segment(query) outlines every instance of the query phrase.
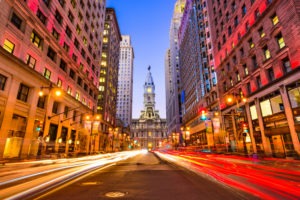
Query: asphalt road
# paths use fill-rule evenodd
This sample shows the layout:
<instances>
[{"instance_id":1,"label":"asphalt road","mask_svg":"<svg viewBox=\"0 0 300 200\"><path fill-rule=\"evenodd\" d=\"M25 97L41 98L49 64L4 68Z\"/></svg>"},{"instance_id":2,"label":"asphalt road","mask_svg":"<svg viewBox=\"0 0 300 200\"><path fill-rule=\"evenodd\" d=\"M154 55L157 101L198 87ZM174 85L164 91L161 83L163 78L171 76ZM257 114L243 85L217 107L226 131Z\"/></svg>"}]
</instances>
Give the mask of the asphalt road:
<instances>
[{"instance_id":1,"label":"asphalt road","mask_svg":"<svg viewBox=\"0 0 300 200\"><path fill-rule=\"evenodd\" d=\"M199 176L193 173L178 167L169 164L161 160L151 153L141 154L133 158L120 162L115 165L104 169L100 169L93 173L80 179L67 184L46 193L41 196L34 199L53 200L79 200L108 199L144 200L205 200L215 200L255 199L257 198L248 194L229 188L210 180Z\"/></svg>"}]
</instances>

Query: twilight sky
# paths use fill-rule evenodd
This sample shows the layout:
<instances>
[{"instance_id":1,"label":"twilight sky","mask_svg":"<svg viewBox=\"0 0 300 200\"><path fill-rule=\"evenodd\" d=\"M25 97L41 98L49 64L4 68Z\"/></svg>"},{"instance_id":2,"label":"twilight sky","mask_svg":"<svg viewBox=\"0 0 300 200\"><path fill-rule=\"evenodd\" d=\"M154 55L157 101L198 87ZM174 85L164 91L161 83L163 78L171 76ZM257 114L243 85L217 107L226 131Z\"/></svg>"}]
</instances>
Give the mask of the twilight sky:
<instances>
[{"instance_id":1,"label":"twilight sky","mask_svg":"<svg viewBox=\"0 0 300 200\"><path fill-rule=\"evenodd\" d=\"M165 80L164 59L166 51L169 46L169 29L174 7L176 0L107 0L107 6L115 9L120 29L122 35L130 35L135 56L134 60L133 89L133 118L137 118L140 116L140 112L143 108L143 86L146 78L148 65L151 65L151 70L155 85L156 93L156 108L159 112L162 118L166 118L165 103Z\"/></svg>"}]
</instances>

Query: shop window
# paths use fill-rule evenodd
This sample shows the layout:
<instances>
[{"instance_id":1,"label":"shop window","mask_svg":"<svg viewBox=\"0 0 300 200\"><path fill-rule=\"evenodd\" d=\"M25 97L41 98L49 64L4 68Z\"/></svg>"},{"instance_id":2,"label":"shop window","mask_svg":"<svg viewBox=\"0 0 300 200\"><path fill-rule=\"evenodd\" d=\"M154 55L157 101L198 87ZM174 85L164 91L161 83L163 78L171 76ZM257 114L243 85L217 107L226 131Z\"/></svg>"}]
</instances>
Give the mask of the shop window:
<instances>
[{"instance_id":1,"label":"shop window","mask_svg":"<svg viewBox=\"0 0 300 200\"><path fill-rule=\"evenodd\" d=\"M291 105L292 108L296 108L300 107L300 87L295 87L297 88L293 88L288 91L290 101Z\"/></svg>"},{"instance_id":2,"label":"shop window","mask_svg":"<svg viewBox=\"0 0 300 200\"><path fill-rule=\"evenodd\" d=\"M257 119L258 117L256 109L256 107L257 106L254 105L250 106L250 112L252 121L253 120Z\"/></svg>"},{"instance_id":3,"label":"shop window","mask_svg":"<svg viewBox=\"0 0 300 200\"><path fill-rule=\"evenodd\" d=\"M260 101L260 105L262 116L264 117L270 115L272 115L272 111L270 101L269 99L261 102Z\"/></svg>"},{"instance_id":4,"label":"shop window","mask_svg":"<svg viewBox=\"0 0 300 200\"><path fill-rule=\"evenodd\" d=\"M5 40L3 46L3 47L7 52L12 53L14 52L15 44L10 41L6 39Z\"/></svg>"}]
</instances>

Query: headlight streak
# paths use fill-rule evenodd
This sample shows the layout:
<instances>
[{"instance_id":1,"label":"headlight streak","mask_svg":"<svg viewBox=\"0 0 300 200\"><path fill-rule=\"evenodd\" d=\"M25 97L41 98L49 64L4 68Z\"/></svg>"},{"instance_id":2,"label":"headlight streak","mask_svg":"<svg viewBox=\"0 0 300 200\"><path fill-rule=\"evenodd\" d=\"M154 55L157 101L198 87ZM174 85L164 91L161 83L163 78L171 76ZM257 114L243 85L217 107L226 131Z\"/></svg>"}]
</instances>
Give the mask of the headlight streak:
<instances>
[{"instance_id":1,"label":"headlight streak","mask_svg":"<svg viewBox=\"0 0 300 200\"><path fill-rule=\"evenodd\" d=\"M74 171L58 177L48 176L43 177L26 183L15 186L2 190L0 193L2 193L1 198L6 197L7 200L20 199L43 190L47 190L47 188L55 187L80 176L96 169L97 168L124 160L142 153L141 151L131 151L127 152L122 152L111 154L108 156L104 156L107 158L103 158L100 160L94 160L103 156L91 156L87 159L93 159L92 161L88 161L83 164L82 168L78 169ZM6 191L14 191L15 194L9 196L9 193L6 193ZM37 184L38 180L43 181L43 183L38 183ZM52 179L44 181L45 177L47 179ZM15 191L16 186L19 188ZM27 175L30 176L32 175Z\"/></svg>"},{"instance_id":2,"label":"headlight streak","mask_svg":"<svg viewBox=\"0 0 300 200\"><path fill-rule=\"evenodd\" d=\"M246 161L239 163L230 163L224 160L219 160L212 155L208 158L203 158L200 156L207 156L202 154L194 155L190 153L179 152L172 152L160 153L156 152L159 156L170 160L170 156L176 164L182 165L182 161L185 162L193 163L197 170L202 172L214 178L218 181L225 183L249 193L256 194L261 198L266 199L279 199L275 196L279 194L282 198L295 199L299 199L300 195L299 184L300 178L300 172L296 171L288 172L288 170L278 169L273 169L275 168L260 165L252 164L248 159L248 164L245 165ZM298 175L291 180L295 181L287 180L283 180L279 178L276 178L278 172L287 172L288 175L280 175L280 177L291 179L291 175L292 176ZM235 177L241 177L237 180L232 179ZM270 168L272 169L271 172L266 170L270 170Z\"/></svg>"}]
</instances>

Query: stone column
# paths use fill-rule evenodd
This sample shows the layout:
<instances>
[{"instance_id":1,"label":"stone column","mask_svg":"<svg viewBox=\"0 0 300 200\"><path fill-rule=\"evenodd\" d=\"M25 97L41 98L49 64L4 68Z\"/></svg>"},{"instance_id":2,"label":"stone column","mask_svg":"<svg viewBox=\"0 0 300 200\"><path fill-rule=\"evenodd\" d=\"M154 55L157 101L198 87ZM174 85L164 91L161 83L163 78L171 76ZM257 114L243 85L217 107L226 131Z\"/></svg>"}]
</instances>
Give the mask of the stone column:
<instances>
[{"instance_id":1,"label":"stone column","mask_svg":"<svg viewBox=\"0 0 300 200\"><path fill-rule=\"evenodd\" d=\"M264 124L262 116L262 113L260 107L260 103L258 98L255 98L255 103L258 119L260 129L262 140L263 145L264 149L265 155L270 156L272 155L272 153L269 139L265 136L264 128Z\"/></svg>"},{"instance_id":2,"label":"stone column","mask_svg":"<svg viewBox=\"0 0 300 200\"><path fill-rule=\"evenodd\" d=\"M34 125L36 112L37 108L37 103L39 98L38 91L39 93L39 88L34 88L31 90L30 91L31 96L32 94L31 101L27 103L31 104L30 105L27 121L27 123L25 135L22 148L20 157L22 158L26 158L28 155L29 149L31 145L32 139L36 139L38 138L33 138L33 134L34 130L33 131Z\"/></svg>"},{"instance_id":3,"label":"stone column","mask_svg":"<svg viewBox=\"0 0 300 200\"><path fill-rule=\"evenodd\" d=\"M11 77L11 82L9 86L7 100L6 98L6 103L4 107L3 114L3 120L1 125L0 134L0 159L3 158L4 151L8 135L8 131L9 131L11 127L12 117L13 115L16 102L17 92L18 94L18 89L20 84L20 80L18 80L14 77Z\"/></svg>"},{"instance_id":4,"label":"stone column","mask_svg":"<svg viewBox=\"0 0 300 200\"><path fill-rule=\"evenodd\" d=\"M247 119L247 121L249 129L249 132L250 136L253 149L253 153L257 153L256 142L254 136L254 132L253 127L252 120L251 116L249 103L246 103L245 106L246 113L248 121Z\"/></svg>"},{"instance_id":5,"label":"stone column","mask_svg":"<svg viewBox=\"0 0 300 200\"><path fill-rule=\"evenodd\" d=\"M281 85L280 87L280 91L282 98L282 99L284 106L286 116L289 127L290 132L291 136L295 151L300 155L300 145L299 140L295 127L294 117L291 106L288 95L286 88L284 85Z\"/></svg>"}]
</instances>

